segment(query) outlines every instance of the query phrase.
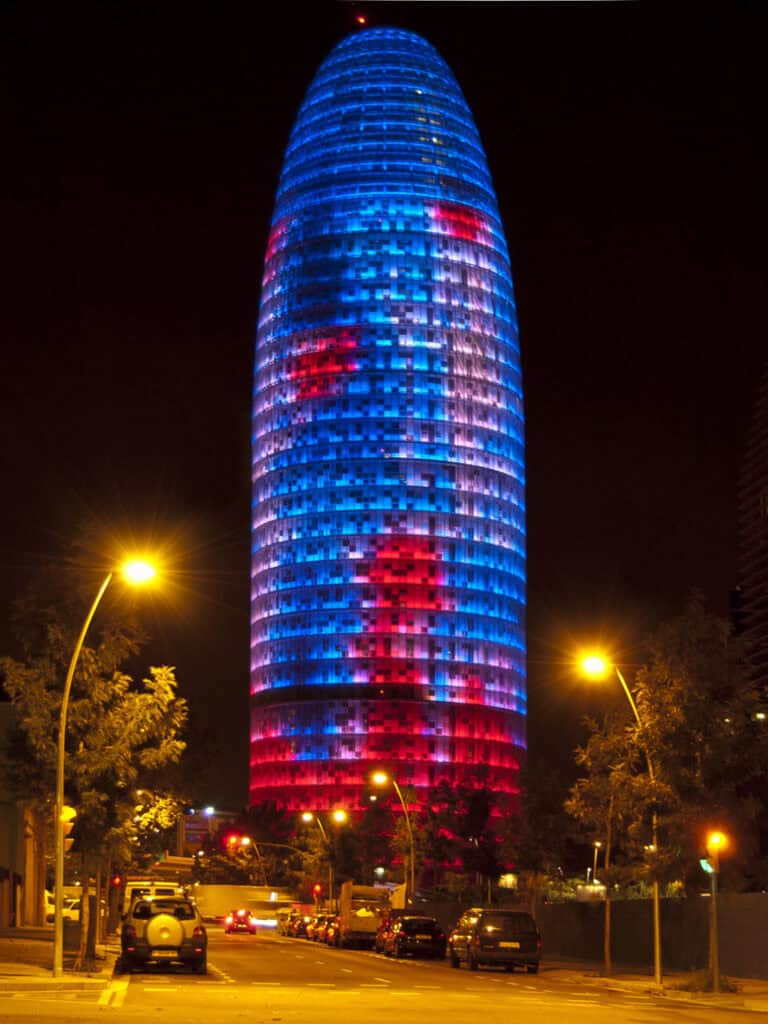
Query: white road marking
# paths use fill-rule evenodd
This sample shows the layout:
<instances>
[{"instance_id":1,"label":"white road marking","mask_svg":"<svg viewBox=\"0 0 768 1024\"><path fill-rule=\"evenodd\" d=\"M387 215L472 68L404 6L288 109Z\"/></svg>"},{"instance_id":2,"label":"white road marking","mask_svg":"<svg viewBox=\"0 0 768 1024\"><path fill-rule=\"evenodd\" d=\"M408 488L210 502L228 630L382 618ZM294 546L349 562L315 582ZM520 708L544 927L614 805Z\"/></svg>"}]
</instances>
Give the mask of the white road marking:
<instances>
[{"instance_id":1,"label":"white road marking","mask_svg":"<svg viewBox=\"0 0 768 1024\"><path fill-rule=\"evenodd\" d=\"M340 968L341 972L346 973L353 973L352 969L346 968Z\"/></svg>"},{"instance_id":2,"label":"white road marking","mask_svg":"<svg viewBox=\"0 0 768 1024\"><path fill-rule=\"evenodd\" d=\"M380 982L386 984L391 984L391 979L383 978L374 976L374 981Z\"/></svg>"},{"instance_id":3,"label":"white road marking","mask_svg":"<svg viewBox=\"0 0 768 1024\"><path fill-rule=\"evenodd\" d=\"M417 989L432 990L441 990L443 986L435 985L416 985L413 987Z\"/></svg>"},{"instance_id":4,"label":"white road marking","mask_svg":"<svg viewBox=\"0 0 768 1024\"><path fill-rule=\"evenodd\" d=\"M113 1007L117 1009L123 1006L128 988L128 980L121 981L112 981L101 993L98 998L98 1003L99 1007Z\"/></svg>"},{"instance_id":5,"label":"white road marking","mask_svg":"<svg viewBox=\"0 0 768 1024\"><path fill-rule=\"evenodd\" d=\"M252 981L251 985L259 986L263 986L280 987L282 983L275 981Z\"/></svg>"},{"instance_id":6,"label":"white road marking","mask_svg":"<svg viewBox=\"0 0 768 1024\"><path fill-rule=\"evenodd\" d=\"M335 983L313 983L309 982L311 983L307 983L308 987L318 987L331 988L335 987Z\"/></svg>"}]
</instances>

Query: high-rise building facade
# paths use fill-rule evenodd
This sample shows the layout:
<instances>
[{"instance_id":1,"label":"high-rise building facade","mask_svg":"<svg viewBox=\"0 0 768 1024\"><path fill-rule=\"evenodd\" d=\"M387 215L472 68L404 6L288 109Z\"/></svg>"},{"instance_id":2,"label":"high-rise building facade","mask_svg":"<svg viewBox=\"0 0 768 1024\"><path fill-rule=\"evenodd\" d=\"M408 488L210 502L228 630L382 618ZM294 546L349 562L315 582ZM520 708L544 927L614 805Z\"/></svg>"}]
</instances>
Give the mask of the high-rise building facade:
<instances>
[{"instance_id":1,"label":"high-rise building facade","mask_svg":"<svg viewBox=\"0 0 768 1024\"><path fill-rule=\"evenodd\" d=\"M360 808L371 771L385 768L423 800L431 785L484 782L513 800L525 746L525 522L523 401L516 317L507 247L482 145L467 104L448 66L424 38L398 29L366 29L343 40L322 64L303 101L285 155L265 263L256 349L253 430L250 803L273 799L289 809Z\"/></svg>"},{"instance_id":2,"label":"high-rise building facade","mask_svg":"<svg viewBox=\"0 0 768 1024\"><path fill-rule=\"evenodd\" d=\"M740 616L754 680L758 685L763 700L768 700L768 363L765 368L752 419L739 489L741 600Z\"/></svg>"}]
</instances>

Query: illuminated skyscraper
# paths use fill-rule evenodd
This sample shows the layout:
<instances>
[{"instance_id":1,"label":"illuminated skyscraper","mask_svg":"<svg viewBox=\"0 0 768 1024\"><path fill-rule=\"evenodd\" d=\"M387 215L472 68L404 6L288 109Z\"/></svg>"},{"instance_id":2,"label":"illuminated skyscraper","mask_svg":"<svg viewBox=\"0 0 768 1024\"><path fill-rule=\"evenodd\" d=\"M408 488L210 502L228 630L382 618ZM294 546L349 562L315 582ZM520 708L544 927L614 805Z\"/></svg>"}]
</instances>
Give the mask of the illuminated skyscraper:
<instances>
[{"instance_id":1,"label":"illuminated skyscraper","mask_svg":"<svg viewBox=\"0 0 768 1024\"><path fill-rule=\"evenodd\" d=\"M523 403L515 309L507 248L486 160L470 111L447 65L427 41L405 30L370 29L344 39L321 66L300 109L285 155L265 263L256 351L253 432L252 589L250 803L273 799L289 808L361 807L368 776L374 768L387 768L422 798L439 781L473 783L484 765L486 785L513 797L525 744L525 536Z\"/></svg>"}]
</instances>

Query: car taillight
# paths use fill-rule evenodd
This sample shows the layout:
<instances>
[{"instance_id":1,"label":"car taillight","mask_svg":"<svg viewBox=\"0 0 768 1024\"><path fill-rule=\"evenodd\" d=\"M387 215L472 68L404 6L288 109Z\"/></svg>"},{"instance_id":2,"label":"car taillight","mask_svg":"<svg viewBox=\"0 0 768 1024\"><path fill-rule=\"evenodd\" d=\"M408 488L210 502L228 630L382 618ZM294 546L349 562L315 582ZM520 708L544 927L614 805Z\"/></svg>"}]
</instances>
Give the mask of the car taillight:
<instances>
[{"instance_id":1,"label":"car taillight","mask_svg":"<svg viewBox=\"0 0 768 1024\"><path fill-rule=\"evenodd\" d=\"M125 945L126 951L134 951L134 944L136 936L136 931L134 927L130 925L125 925L123 929L123 938Z\"/></svg>"},{"instance_id":2,"label":"car taillight","mask_svg":"<svg viewBox=\"0 0 768 1024\"><path fill-rule=\"evenodd\" d=\"M233 922L233 918L231 914L228 914L226 918L226 923L229 924Z\"/></svg>"}]
</instances>

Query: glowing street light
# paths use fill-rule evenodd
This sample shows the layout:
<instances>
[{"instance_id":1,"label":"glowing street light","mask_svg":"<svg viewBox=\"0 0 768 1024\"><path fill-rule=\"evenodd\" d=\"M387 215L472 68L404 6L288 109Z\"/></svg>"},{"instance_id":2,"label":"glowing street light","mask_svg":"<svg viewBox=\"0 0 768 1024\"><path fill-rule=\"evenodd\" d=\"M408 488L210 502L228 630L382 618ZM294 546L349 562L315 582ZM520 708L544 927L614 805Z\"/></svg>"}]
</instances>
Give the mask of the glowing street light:
<instances>
[{"instance_id":1,"label":"glowing street light","mask_svg":"<svg viewBox=\"0 0 768 1024\"><path fill-rule=\"evenodd\" d=\"M415 852L414 841L410 817L407 805L396 779L383 771L375 771L371 777L371 781L374 785L382 787L391 783L399 799L404 815L409 845L410 883L410 893L412 897L415 893ZM408 901L408 872L404 871L404 880L406 887L406 906Z\"/></svg>"},{"instance_id":2,"label":"glowing street light","mask_svg":"<svg viewBox=\"0 0 768 1024\"><path fill-rule=\"evenodd\" d=\"M642 728L642 724L636 703L629 687L618 666L598 652L588 652L581 656L579 662L582 674L591 679L603 679L614 672L618 679L631 708L638 727ZM655 869L652 874L653 938L654 964L654 981L657 986L662 986L662 966L659 883ZM657 832L657 816L654 810L652 817L652 843L648 849L655 853L658 849ZM645 754L650 782L655 784L655 772L651 758L646 749Z\"/></svg>"},{"instance_id":3,"label":"glowing street light","mask_svg":"<svg viewBox=\"0 0 768 1024\"><path fill-rule=\"evenodd\" d=\"M594 841L593 844L594 849L593 866L593 883L597 883L597 867L598 853L602 846L602 841Z\"/></svg>"},{"instance_id":4,"label":"glowing street light","mask_svg":"<svg viewBox=\"0 0 768 1024\"><path fill-rule=\"evenodd\" d=\"M63 891L66 818L64 808L64 786L66 726L69 698L75 670L88 629L104 594L114 575L111 571L103 581L86 617L71 657L65 682L59 718L54 818L55 834L55 864L53 977L61 977L63 973ZM118 570L125 582L134 585L142 585L155 577L157 571L144 560L129 560Z\"/></svg>"}]
</instances>

